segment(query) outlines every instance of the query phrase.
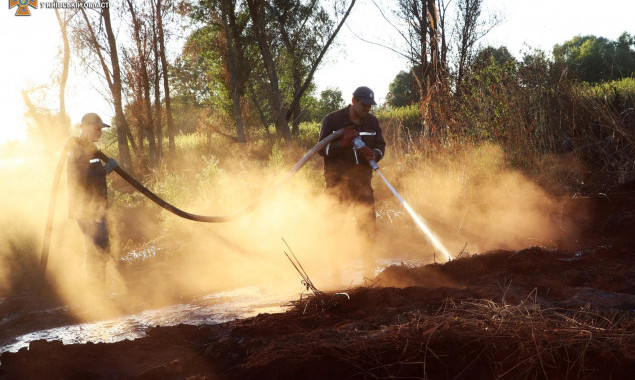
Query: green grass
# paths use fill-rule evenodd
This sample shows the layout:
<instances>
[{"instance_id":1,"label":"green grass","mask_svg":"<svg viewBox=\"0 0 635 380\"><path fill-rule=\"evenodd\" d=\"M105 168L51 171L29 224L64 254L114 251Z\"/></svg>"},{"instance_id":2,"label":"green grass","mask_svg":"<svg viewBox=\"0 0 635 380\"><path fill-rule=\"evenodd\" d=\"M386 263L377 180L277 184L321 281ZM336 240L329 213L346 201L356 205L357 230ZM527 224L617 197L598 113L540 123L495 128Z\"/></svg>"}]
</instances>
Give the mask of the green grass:
<instances>
[{"instance_id":1,"label":"green grass","mask_svg":"<svg viewBox=\"0 0 635 380\"><path fill-rule=\"evenodd\" d=\"M596 100L613 106L617 108L621 111L635 106L635 78L621 78L623 79L602 83L603 84L591 85L584 83L580 84L580 90L586 95Z\"/></svg>"}]
</instances>

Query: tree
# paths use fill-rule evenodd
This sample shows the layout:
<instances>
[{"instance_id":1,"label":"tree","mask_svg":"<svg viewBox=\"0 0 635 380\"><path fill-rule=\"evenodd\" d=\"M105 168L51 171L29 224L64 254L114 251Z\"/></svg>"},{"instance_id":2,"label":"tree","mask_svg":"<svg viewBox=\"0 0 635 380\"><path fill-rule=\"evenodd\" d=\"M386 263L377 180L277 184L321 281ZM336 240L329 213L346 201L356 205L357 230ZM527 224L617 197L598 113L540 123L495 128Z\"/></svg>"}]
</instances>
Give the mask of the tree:
<instances>
[{"instance_id":1,"label":"tree","mask_svg":"<svg viewBox=\"0 0 635 380\"><path fill-rule=\"evenodd\" d=\"M467 70L471 66L477 41L483 37L494 27L500 22L498 15L494 14L490 19L484 19L481 17L483 0L459 0L457 4L457 14L456 18L457 38L455 41L457 58L456 67L456 85L457 93L461 92L461 85L465 77Z\"/></svg>"},{"instance_id":2,"label":"tree","mask_svg":"<svg viewBox=\"0 0 635 380\"><path fill-rule=\"evenodd\" d=\"M589 35L585 36L577 36L561 45L554 45L553 54L555 62L566 66L574 76L581 80L594 83L632 76L635 72L635 39L625 32L614 42L606 38Z\"/></svg>"},{"instance_id":3,"label":"tree","mask_svg":"<svg viewBox=\"0 0 635 380\"><path fill-rule=\"evenodd\" d=\"M495 48L491 46L488 46L478 51L478 52L475 56L472 66L476 68L481 67L488 66L492 62L501 66L510 61L516 62L514 57L504 45L498 48Z\"/></svg>"},{"instance_id":4,"label":"tree","mask_svg":"<svg viewBox=\"0 0 635 380\"><path fill-rule=\"evenodd\" d=\"M346 104L342 96L341 90L328 88L320 93L320 98L318 103L319 107L319 111L321 115L321 118L325 116L329 113L337 110L342 108Z\"/></svg>"},{"instance_id":5,"label":"tree","mask_svg":"<svg viewBox=\"0 0 635 380\"><path fill-rule=\"evenodd\" d=\"M132 20L132 34L136 49L136 55L128 59L131 68L128 72L131 86L136 89L133 93L137 103L141 105L142 111L136 113L137 119L140 125L140 131L145 132L149 147L150 164L155 165L158 158L158 152L155 132L154 115L152 104L150 82L151 57L152 41L151 28L148 28L148 23L154 24L154 19L146 15L134 7L132 0L127 0L128 9ZM142 145L142 140L140 139L139 144ZM144 134L140 133L140 137ZM160 90L155 88L156 91Z\"/></svg>"},{"instance_id":6,"label":"tree","mask_svg":"<svg viewBox=\"0 0 635 380\"><path fill-rule=\"evenodd\" d=\"M269 35L272 33L266 28L265 13L266 8L264 1L252 0L247 0L250 15L252 23L252 29L258 45L262 60L268 76L270 89L271 93L270 98L270 103L272 117L274 118L276 131L279 138L290 138L290 133L285 116L283 112L282 95L280 90L278 72L274 60L270 46L271 37Z\"/></svg>"},{"instance_id":7,"label":"tree","mask_svg":"<svg viewBox=\"0 0 635 380\"><path fill-rule=\"evenodd\" d=\"M423 103L432 87L435 91L447 90L447 62L448 50L446 26L446 12L452 0L399 0L392 6L384 4L380 5L374 0L373 2L384 18L395 30L401 36L402 44L386 43L369 40L356 36L366 42L382 46L394 52L407 59L413 79L416 83L419 100ZM383 8L389 9L394 17L390 18Z\"/></svg>"},{"instance_id":8,"label":"tree","mask_svg":"<svg viewBox=\"0 0 635 380\"><path fill-rule=\"evenodd\" d=\"M70 45L68 35L68 24L70 20L76 13L65 12L62 16L56 7L55 12L62 36L63 46L63 66L62 73L60 77L60 86L59 99L60 109L59 113L61 118L63 119L63 124L67 129L70 125L70 121L67 115L65 105L65 97L66 85L68 77L71 54L70 49Z\"/></svg>"},{"instance_id":9,"label":"tree","mask_svg":"<svg viewBox=\"0 0 635 380\"><path fill-rule=\"evenodd\" d=\"M286 118L291 121L292 127L291 131L294 135L298 133L301 114L300 99L295 100L295 95L299 93L307 93L306 89L302 89L304 79L311 69L311 65L317 55L321 50L325 40L324 30L329 30L333 28L333 23L327 12L314 1L305 4L291 0L280 0L268 5L269 11L273 17L272 23L279 34L280 39L284 48L279 50L279 56L289 69L281 70L283 84L290 82L291 91L283 91L283 99L290 104L287 111Z\"/></svg>"},{"instance_id":10,"label":"tree","mask_svg":"<svg viewBox=\"0 0 635 380\"><path fill-rule=\"evenodd\" d=\"M419 90L416 79L411 71L401 71L389 86L390 94L388 100L389 104L393 107L400 107L409 105L417 102L420 100L419 95Z\"/></svg>"},{"instance_id":11,"label":"tree","mask_svg":"<svg viewBox=\"0 0 635 380\"><path fill-rule=\"evenodd\" d=\"M101 16L106 34L110 56L112 71L112 81L110 84L114 105L116 115L119 156L123 166L131 167L131 159L126 137L126 133L129 133L127 122L123 110L121 73L115 35L113 31L109 7L105 7L101 9ZM81 12L84 12L83 7Z\"/></svg>"},{"instance_id":12,"label":"tree","mask_svg":"<svg viewBox=\"0 0 635 380\"><path fill-rule=\"evenodd\" d=\"M190 15L194 20L206 24L198 29L190 36L187 47L189 53L199 57L195 58L209 68L209 74L225 86L226 94L231 100L233 117L236 123L236 133L240 142L246 141L242 115L243 114L242 103L246 90L246 84L253 66L248 47L250 43L247 33L248 14L241 1L231 0L203 0L191 10ZM219 71L217 65L221 65L224 69Z\"/></svg>"},{"instance_id":13,"label":"tree","mask_svg":"<svg viewBox=\"0 0 635 380\"><path fill-rule=\"evenodd\" d=\"M619 37L615 45L616 50L615 57L616 64L618 68L618 72L621 72L622 77L632 77L635 73L635 37L624 31Z\"/></svg>"},{"instance_id":14,"label":"tree","mask_svg":"<svg viewBox=\"0 0 635 380\"><path fill-rule=\"evenodd\" d=\"M235 1L227 0L221 0L220 5L221 10L220 14L225 35L226 42L227 68L229 73L230 93L231 93L234 115L236 121L238 140L240 142L246 142L242 117L242 111L240 101L241 95L243 95L243 83L239 80L240 70L238 66L239 54L237 45L243 45L236 41L244 26L240 27L237 23L235 9L236 6Z\"/></svg>"},{"instance_id":15,"label":"tree","mask_svg":"<svg viewBox=\"0 0 635 380\"><path fill-rule=\"evenodd\" d=\"M159 49L160 44L159 39L162 38L159 34L159 24L162 24L161 5L161 0L157 0L157 4L151 1L151 19L157 21L152 23L152 52L155 60L152 63L153 76L154 94L154 115L157 143L157 155L159 160L162 160L163 156L163 137L162 114L162 110L160 85L162 72L160 71L163 66L159 64L161 60L161 53ZM171 103L166 111L171 114ZM168 92L165 96L169 98L169 85L168 88Z\"/></svg>"},{"instance_id":16,"label":"tree","mask_svg":"<svg viewBox=\"0 0 635 380\"><path fill-rule=\"evenodd\" d=\"M188 37L181 54L176 60L172 69L174 100L178 102L184 102L210 108L221 108L218 103L222 97L226 96L225 81L219 80L219 76L215 67L219 65L220 58L209 56L213 54L205 54L192 45L205 44L201 39L207 41L208 36L201 36L201 29Z\"/></svg>"},{"instance_id":17,"label":"tree","mask_svg":"<svg viewBox=\"0 0 635 380\"><path fill-rule=\"evenodd\" d=\"M392 105L411 103L413 95L420 104L421 117L418 119L425 133L429 135L432 125L437 123L432 120L435 113L433 109L449 91L447 62L448 50L446 27L446 13L451 0L399 0L392 9L393 19L389 19L379 5L375 4L385 18L401 37L402 42L401 46L383 45L399 54L409 61L409 72L397 75L391 91L395 90L390 101Z\"/></svg>"},{"instance_id":18,"label":"tree","mask_svg":"<svg viewBox=\"0 0 635 380\"><path fill-rule=\"evenodd\" d=\"M54 81L59 81L59 112L54 112L39 105L32 104L31 96L35 94L46 98L46 86L33 87L22 90L22 97L27 109L24 116L29 120L30 124L27 130L32 137L41 138L45 141L52 142L59 139L68 137L70 125L70 119L66 111L66 86L69 74L69 68L71 56L69 36L68 35L69 23L76 13L65 10L61 13L56 7L55 12L62 38L61 59L62 68L59 77L56 72Z\"/></svg>"},{"instance_id":19,"label":"tree","mask_svg":"<svg viewBox=\"0 0 635 380\"><path fill-rule=\"evenodd\" d=\"M158 35L157 36L159 48L159 56L161 61L161 65L163 81L163 88L165 100L165 106L167 118L169 151L170 157L174 158L176 154L175 137L175 130L172 112L169 78L167 57L165 43L166 38L165 33L164 11L166 11L170 8L162 6L162 0L156 0L156 22ZM161 146L163 140L159 139L160 144ZM158 88L154 90L158 92ZM160 133L159 136L163 136Z\"/></svg>"},{"instance_id":20,"label":"tree","mask_svg":"<svg viewBox=\"0 0 635 380\"><path fill-rule=\"evenodd\" d=\"M327 88L320 93L319 100L313 96L307 96L303 104L303 108L307 111L301 116L302 121L320 121L329 113L343 108L346 104L342 96L342 93L340 89Z\"/></svg>"},{"instance_id":21,"label":"tree","mask_svg":"<svg viewBox=\"0 0 635 380\"><path fill-rule=\"evenodd\" d=\"M446 13L453 0L399 0L391 6L392 19L382 8L386 7L386 3L380 7L375 1L376 6L390 25L394 28L401 37L402 44L368 42L379 44L395 52L408 60L408 73L400 73L395 79L391 101L391 105L411 103L413 97L420 105L420 115L418 119L425 134L429 134L438 121L436 116L443 107L439 106L450 92L448 62L449 50L450 46L447 39Z\"/></svg>"},{"instance_id":22,"label":"tree","mask_svg":"<svg viewBox=\"0 0 635 380\"><path fill-rule=\"evenodd\" d=\"M306 51L300 48L306 43L305 38L312 38L313 34L307 32L307 25L325 24L326 13L316 10L319 6L317 0L312 0L308 3L283 1L270 3L260 0L246 0L252 24L251 30L260 52L259 58L267 74L267 84L269 95L269 106L278 138L290 139L291 135L288 123L295 114L302 97L311 84L314 74L321 62L323 57L346 20L356 1L352 0L349 6L344 12L337 26L320 44L319 49L313 49ZM280 78L285 69L283 60L277 60L278 56L271 43L279 35L284 40L287 35L289 44L285 43L286 53L289 54L292 65L301 62L306 62L306 74L294 73L301 77L300 85L294 85L294 93L287 106L283 100L283 94ZM268 20L275 20L278 24L270 24ZM323 16L317 17L312 16L318 14ZM299 12L291 16L289 13Z\"/></svg>"},{"instance_id":23,"label":"tree","mask_svg":"<svg viewBox=\"0 0 635 380\"><path fill-rule=\"evenodd\" d=\"M412 67L413 78L418 87L419 97L421 101L427 96L429 87L434 83L445 77L446 63L441 58L446 56L447 45L445 43L445 23L440 23L447 7L444 1L438 1L438 7L434 0L399 0L396 14L406 20L408 27L406 32L401 32L407 48L407 56ZM442 12L438 13L439 5ZM441 34L438 33L441 27Z\"/></svg>"},{"instance_id":24,"label":"tree","mask_svg":"<svg viewBox=\"0 0 635 380\"><path fill-rule=\"evenodd\" d=\"M170 97L169 76L165 45L170 35L171 15L175 13L174 3L170 1L154 0L135 1L127 0L120 3L99 9L78 8L77 12L81 17L73 23L73 44L86 70L100 77L108 90L103 96L112 102L115 113L115 122L121 165L130 169L131 162L128 143L139 158L149 153L149 163L153 165L163 158L162 149L163 128L162 123L164 110L167 117L168 135L173 158L175 149ZM142 151L147 140L148 152ZM131 127L136 128L134 137ZM163 107L162 96L165 101L165 108Z\"/></svg>"},{"instance_id":25,"label":"tree","mask_svg":"<svg viewBox=\"0 0 635 380\"><path fill-rule=\"evenodd\" d=\"M81 49L87 52L86 60L96 59L102 76L105 80L109 90L115 111L115 117L119 155L119 161L124 168L131 168L131 160L128 139L135 149L134 141L130 133L124 111L122 93L122 76L117 45L113 29L109 7L104 7L96 11L96 15L89 16L85 9L81 7L82 20L75 25L75 40ZM88 64L87 69L97 72L92 65Z\"/></svg>"}]
</instances>

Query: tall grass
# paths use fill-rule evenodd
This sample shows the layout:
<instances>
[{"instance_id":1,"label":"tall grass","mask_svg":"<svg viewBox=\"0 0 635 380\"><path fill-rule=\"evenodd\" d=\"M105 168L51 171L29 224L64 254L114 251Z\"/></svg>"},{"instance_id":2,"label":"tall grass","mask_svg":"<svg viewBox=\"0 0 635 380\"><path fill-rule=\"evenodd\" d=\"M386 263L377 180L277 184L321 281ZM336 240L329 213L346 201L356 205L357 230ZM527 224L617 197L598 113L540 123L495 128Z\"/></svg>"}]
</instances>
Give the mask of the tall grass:
<instances>
[{"instance_id":1,"label":"tall grass","mask_svg":"<svg viewBox=\"0 0 635 380\"><path fill-rule=\"evenodd\" d=\"M419 105L383 110L377 113L394 148L404 150L403 157L407 166L413 154L431 159L450 156L464 148L492 143L504 148L506 163L511 167L522 170L542 182L572 190L592 191L606 188L635 179L635 113L633 109L635 102L635 78L627 78L595 86L571 82L564 73L550 67L545 61L533 60L521 67L510 62L502 65L493 63L475 72L456 95L438 95L428 105L431 110L425 117ZM566 165L554 165L558 161Z\"/></svg>"}]
</instances>

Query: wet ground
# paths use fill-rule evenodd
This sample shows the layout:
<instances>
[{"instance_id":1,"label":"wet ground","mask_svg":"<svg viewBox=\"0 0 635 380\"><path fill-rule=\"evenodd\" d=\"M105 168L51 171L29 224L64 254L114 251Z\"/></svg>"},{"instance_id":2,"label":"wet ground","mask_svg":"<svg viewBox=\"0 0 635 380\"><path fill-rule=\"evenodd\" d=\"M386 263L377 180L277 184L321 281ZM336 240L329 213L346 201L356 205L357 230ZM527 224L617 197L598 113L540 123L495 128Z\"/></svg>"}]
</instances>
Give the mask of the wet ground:
<instances>
[{"instance_id":1,"label":"wet ground","mask_svg":"<svg viewBox=\"0 0 635 380\"><path fill-rule=\"evenodd\" d=\"M167 306L144 310L137 313L115 317L103 316L103 318L94 317L95 321L77 324L77 315L82 313L81 309L68 306L53 306L49 308L42 308L40 303L37 307L31 297L26 307L6 313L0 324L2 328L0 335L0 354L4 352L16 352L22 348L28 347L31 342L36 340L59 341L65 344L110 343L144 337L148 328L156 326L174 326L180 324L196 325L217 324L241 318L247 318L263 313L279 313L288 309L288 299L295 294L278 294L268 293L259 287L247 287L230 291L218 292ZM110 296L112 302L127 302L119 299L117 293Z\"/></svg>"},{"instance_id":2,"label":"wet ground","mask_svg":"<svg viewBox=\"0 0 635 380\"><path fill-rule=\"evenodd\" d=\"M2 333L17 331L24 325L51 332L46 340L22 341L14 334L14 351L1 354L0 378L15 379L63 378L112 379L239 379L260 378L293 379L356 378L507 379L631 379L635 369L635 208L632 188L621 188L613 194L575 198L564 207L570 214L582 208L591 209L591 216L577 222L583 232L579 240L564 242L553 248L536 246L514 251L503 250L463 256L445 264L411 265L390 265L368 286L352 288L344 295L331 293L285 299L293 305L285 312L273 313L280 304L275 296L260 305L245 297L255 289L245 289L245 294L218 294L127 316L117 322L98 322L76 328L82 331L108 331L109 325L128 324L131 330L145 330L143 338L107 343L117 335L117 327L100 343L84 343L81 338L55 337L53 326L44 327L47 316L4 313ZM184 312L200 316L197 323L170 317ZM60 308L44 308L58 317L70 311ZM147 327L151 320L161 320L160 327ZM224 304L226 313L218 312Z\"/></svg>"}]
</instances>

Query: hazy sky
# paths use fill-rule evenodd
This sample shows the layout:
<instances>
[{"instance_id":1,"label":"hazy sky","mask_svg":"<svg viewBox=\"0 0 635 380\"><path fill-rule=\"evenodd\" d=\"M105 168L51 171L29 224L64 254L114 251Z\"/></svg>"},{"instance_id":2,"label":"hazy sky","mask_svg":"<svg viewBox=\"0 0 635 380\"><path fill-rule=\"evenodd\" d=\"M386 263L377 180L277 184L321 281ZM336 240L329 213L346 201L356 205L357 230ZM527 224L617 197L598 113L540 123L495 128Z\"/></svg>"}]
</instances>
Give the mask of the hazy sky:
<instances>
[{"instance_id":1,"label":"hazy sky","mask_svg":"<svg viewBox=\"0 0 635 380\"><path fill-rule=\"evenodd\" d=\"M484 0L485 11L497 10L505 20L481 42L495 46L506 45L513 54L520 57L523 50L527 51L531 47L550 52L554 44L563 42L577 35L593 35L616 39L624 30L635 35L635 0L606 0L602 2L587 0ZM21 117L25 111L20 89L48 84L54 70L59 70L58 55L61 45L61 38L54 11L50 9L34 9L30 17L15 17L15 9L4 8L0 13L0 142L22 136L25 127ZM362 42L354 36L353 31L366 39L391 44L399 44L399 38L394 30L383 18L371 0L358 0L350 17L337 39L338 45L332 49L315 78L319 91L329 87L342 89L345 100L349 99L356 86L366 85L374 89L378 99L383 100L388 91L389 84L401 70L407 69L407 63L388 49ZM70 75L67 91L67 110L75 124L85 112L100 112L105 119L110 119L114 113L95 88L97 80L76 72ZM58 90L54 89L51 95L54 100ZM56 107L57 103L53 102L49 107Z\"/></svg>"}]
</instances>

